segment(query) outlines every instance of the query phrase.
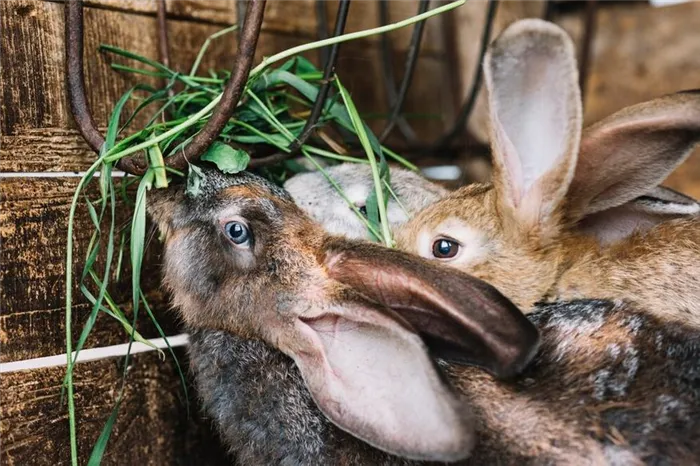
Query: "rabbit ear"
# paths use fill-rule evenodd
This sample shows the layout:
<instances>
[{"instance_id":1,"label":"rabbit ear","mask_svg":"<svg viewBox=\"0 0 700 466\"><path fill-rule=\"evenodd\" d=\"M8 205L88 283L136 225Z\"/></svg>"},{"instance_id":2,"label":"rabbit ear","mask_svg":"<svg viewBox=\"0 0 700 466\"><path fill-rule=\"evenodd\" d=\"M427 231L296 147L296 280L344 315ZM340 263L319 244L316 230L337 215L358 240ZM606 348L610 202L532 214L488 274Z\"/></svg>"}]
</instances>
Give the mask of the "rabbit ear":
<instances>
[{"instance_id":1,"label":"rabbit ear","mask_svg":"<svg viewBox=\"0 0 700 466\"><path fill-rule=\"evenodd\" d=\"M347 245L339 242L335 245L329 244L325 263L330 277L350 286L364 295L397 313L419 331L425 342L435 355L452 361L476 365L499 377L509 377L519 372L529 362L537 347L539 336L538 331L516 306L490 285L469 275L402 252L371 244Z\"/></svg>"},{"instance_id":2,"label":"rabbit ear","mask_svg":"<svg viewBox=\"0 0 700 466\"><path fill-rule=\"evenodd\" d=\"M579 224L579 228L583 233L596 237L601 245L608 245L624 239L637 232L644 232L663 222L676 218L691 218L700 214L700 204L696 200L668 188L658 186L648 193L622 205L586 216Z\"/></svg>"},{"instance_id":3,"label":"rabbit ear","mask_svg":"<svg viewBox=\"0 0 700 466\"><path fill-rule=\"evenodd\" d=\"M455 396L431 359L430 350L436 349L438 354L457 355L500 376L510 376L521 371L534 355L538 345L539 334L534 326L506 299L490 286L469 276L408 254L368 243L329 238L324 243L322 260L330 280L323 288L327 291L321 307L306 299L292 330L280 328L270 339L276 346L294 359L317 405L334 424L378 448L407 458L436 461L454 461L467 457L474 443L473 422L463 402Z\"/></svg>"},{"instance_id":4,"label":"rabbit ear","mask_svg":"<svg viewBox=\"0 0 700 466\"><path fill-rule=\"evenodd\" d=\"M562 204L575 168L581 129L581 103L574 47L566 33L557 26L537 19L520 20L507 28L492 45L485 58L484 71L489 98L494 166L494 181L501 206L508 212L515 214L517 221L532 225L550 222Z\"/></svg>"},{"instance_id":5,"label":"rabbit ear","mask_svg":"<svg viewBox=\"0 0 700 466\"><path fill-rule=\"evenodd\" d=\"M700 140L700 91L690 91L664 97L626 108L592 126L585 131L582 139L578 164L570 190L570 209L581 216L621 205L646 193L663 181L676 167L686 159L694 147Z\"/></svg>"},{"instance_id":6,"label":"rabbit ear","mask_svg":"<svg viewBox=\"0 0 700 466\"><path fill-rule=\"evenodd\" d=\"M175 184L165 189L154 189L149 192L149 201L147 204L147 210L149 215L152 219L157 224L162 236L167 236L173 227L173 220L185 197L184 191L180 185Z\"/></svg>"},{"instance_id":7,"label":"rabbit ear","mask_svg":"<svg viewBox=\"0 0 700 466\"><path fill-rule=\"evenodd\" d=\"M280 349L293 358L315 402L327 418L340 428L375 447L387 452L411 459L434 461L456 461L468 456L474 444L473 420L465 405L455 396L438 371L420 338L404 320L388 311L364 304L359 300L353 303L342 300L324 307L322 315L297 319L294 330L284 332L276 339Z\"/></svg>"}]
</instances>

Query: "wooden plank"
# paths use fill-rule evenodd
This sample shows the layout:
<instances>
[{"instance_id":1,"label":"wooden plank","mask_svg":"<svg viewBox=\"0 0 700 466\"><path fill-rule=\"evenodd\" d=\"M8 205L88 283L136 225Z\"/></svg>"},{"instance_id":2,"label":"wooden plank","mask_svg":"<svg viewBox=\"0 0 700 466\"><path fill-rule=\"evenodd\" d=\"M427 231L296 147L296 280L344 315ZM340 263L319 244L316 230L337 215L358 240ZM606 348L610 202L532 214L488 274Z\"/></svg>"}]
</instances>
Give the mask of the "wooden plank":
<instances>
[{"instance_id":1,"label":"wooden plank","mask_svg":"<svg viewBox=\"0 0 700 466\"><path fill-rule=\"evenodd\" d=\"M160 361L155 352L134 355L130 364L125 395L102 465L144 464L181 465L219 465L230 464L209 427L210 423L199 416L195 392L190 390L191 410L188 418L179 377L171 360ZM66 400L61 401L61 384L66 370L62 366L3 374L0 380L0 443L2 447L2 465L68 465L70 457ZM76 403L78 422L78 447L81 464L85 464L93 446L112 410L118 396L123 366L123 357L78 364L75 369ZM182 351L178 351L183 367L187 364Z\"/></svg>"},{"instance_id":2,"label":"wooden plank","mask_svg":"<svg viewBox=\"0 0 700 466\"><path fill-rule=\"evenodd\" d=\"M3 5L0 13L3 28L11 33L2 35L3 54L0 58L0 69L3 118L3 140L0 146L0 170L8 172L39 171L66 171L85 170L95 159L74 128L64 99L62 4L22 0ZM115 72L107 65L112 58L98 53L95 48L101 43L109 43L154 58L158 55L154 18L101 9L87 8L86 13L86 79L90 101L98 125L105 126L113 105L122 93L138 82L133 76ZM376 47L368 47L362 41L342 45L338 73L352 92L360 111L367 113L387 113L380 72L381 57ZM449 118L445 110L453 107L449 88L435 83L445 80L445 68L439 59L424 56L419 62L404 111ZM174 68L188 69L205 37L220 29L216 26L170 20ZM304 42L303 39L281 35L263 34L257 54L259 58ZM233 48L228 40L220 40L213 43L202 67L228 67L233 58ZM438 118L416 122L416 130L421 137L432 139L440 133L444 125ZM397 76L402 74L404 54L398 53L393 57ZM306 54L312 60L316 60L316 53ZM373 127L382 128L383 124L374 122ZM133 122L137 128L143 120Z\"/></svg>"},{"instance_id":3,"label":"wooden plank","mask_svg":"<svg viewBox=\"0 0 700 466\"><path fill-rule=\"evenodd\" d=\"M276 33L312 40L317 38L316 0L294 0L276 1L267 2L263 27L263 32ZM168 17L177 19L210 22L220 25L233 24L238 20L235 0L166 0ZM346 27L346 32L351 32L379 26L378 1L358 1L352 3ZM156 14L156 1L132 0L86 0L85 5L96 8L105 8L130 13L148 14L152 16ZM443 50L442 18L436 17L427 22L422 43L422 52L429 54L441 54ZM415 15L418 9L418 0L403 0L399 2L391 2L389 8L390 23ZM393 46L398 50L407 50L412 28L408 27L393 33ZM333 28L339 0L324 0L329 20L329 30ZM361 40L374 43L380 41L376 35Z\"/></svg>"},{"instance_id":4,"label":"wooden plank","mask_svg":"<svg viewBox=\"0 0 700 466\"><path fill-rule=\"evenodd\" d=\"M700 88L700 2L691 2L658 8L642 2L627 4L601 4L599 8L597 30L592 49L592 58L585 105L586 124L597 121L622 108L666 94L686 89ZM700 149L697 149L686 162L671 175L664 184L700 199ZM583 32L579 15L564 15L559 22L573 37L576 43L580 44Z\"/></svg>"},{"instance_id":5,"label":"wooden plank","mask_svg":"<svg viewBox=\"0 0 700 466\"><path fill-rule=\"evenodd\" d=\"M1 362L64 353L64 333L65 261L68 213L73 192L77 185L77 178L5 178L0 185L0 240L3 246L0 251L0 285L0 299L3 303L0 313L0 343L3 347ZM92 234L92 223L84 206L76 212L74 236L74 302L77 306L73 327L75 339L78 335L90 310L76 285L84 264L85 250ZM143 278L143 287L149 294L160 323L169 332L178 332L174 314L167 312L167 298L160 293L157 239L152 243L146 258ZM93 346L120 343L126 340L123 328L118 322L105 315L98 320L96 331L88 346ZM109 290L117 303L129 303L131 298L129 258L127 249L124 254L121 282L110 284ZM146 337L157 337L158 333L142 312L137 329ZM131 211L121 203L118 207L118 225L123 224ZM129 306L123 306L128 315ZM87 191L94 194L95 189Z\"/></svg>"}]
</instances>

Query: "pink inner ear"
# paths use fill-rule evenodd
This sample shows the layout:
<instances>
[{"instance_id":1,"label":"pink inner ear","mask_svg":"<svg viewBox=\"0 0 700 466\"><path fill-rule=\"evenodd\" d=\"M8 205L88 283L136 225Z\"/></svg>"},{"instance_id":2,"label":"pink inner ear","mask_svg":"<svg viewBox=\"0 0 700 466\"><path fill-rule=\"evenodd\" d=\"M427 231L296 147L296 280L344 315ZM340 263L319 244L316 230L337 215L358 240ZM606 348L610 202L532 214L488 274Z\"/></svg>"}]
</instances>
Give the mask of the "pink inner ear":
<instances>
[{"instance_id":1,"label":"pink inner ear","mask_svg":"<svg viewBox=\"0 0 700 466\"><path fill-rule=\"evenodd\" d=\"M530 19L516 22L507 28L491 46L484 63L485 79L488 91L493 138L492 144L494 161L499 170L495 171L494 178L500 200L507 208L517 208L518 219L529 223L548 220L562 202L573 174L581 129L581 107L573 45L565 32L555 25L538 20Z\"/></svg>"},{"instance_id":2,"label":"pink inner ear","mask_svg":"<svg viewBox=\"0 0 700 466\"><path fill-rule=\"evenodd\" d=\"M353 305L347 305L317 317L297 321L290 346L297 347L285 351L295 360L314 399L324 414L340 428L382 450L408 458L439 461L451 461L465 458L471 450L473 443L472 429L461 403L443 382L419 337L399 318L390 318L376 311Z\"/></svg>"}]
</instances>

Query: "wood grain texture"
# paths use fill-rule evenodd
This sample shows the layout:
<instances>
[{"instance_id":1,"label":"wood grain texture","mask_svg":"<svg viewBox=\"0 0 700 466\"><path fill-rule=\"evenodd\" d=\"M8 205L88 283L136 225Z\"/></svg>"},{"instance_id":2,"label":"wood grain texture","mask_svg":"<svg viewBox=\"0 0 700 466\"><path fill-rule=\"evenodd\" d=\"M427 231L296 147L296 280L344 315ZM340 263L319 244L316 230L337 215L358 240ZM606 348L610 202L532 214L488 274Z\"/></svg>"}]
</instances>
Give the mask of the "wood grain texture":
<instances>
[{"instance_id":1,"label":"wood grain texture","mask_svg":"<svg viewBox=\"0 0 700 466\"><path fill-rule=\"evenodd\" d=\"M317 38L316 0L272 0L267 3L263 25L263 31L313 40ZM239 20L235 0L166 0L167 14L169 18L211 23L221 26L234 24ZM346 31L351 32L378 26L380 22L377 1L357 1L352 4ZM85 4L90 7L155 16L157 9L155 0L86 0ZM422 44L423 53L439 55L443 52L442 17L428 20ZM415 15L418 9L418 0L403 0L396 2L391 2L389 6L390 21L394 22ZM393 47L397 50L406 50L410 39L411 27L393 33ZM335 0L324 0L329 21L329 28L332 29L339 2ZM375 43L380 40L376 35L360 41Z\"/></svg>"},{"instance_id":2,"label":"wood grain texture","mask_svg":"<svg viewBox=\"0 0 700 466\"><path fill-rule=\"evenodd\" d=\"M190 388L190 398L193 404L188 418L185 407L185 397L174 363L169 359L161 362L155 352L134 355L129 365L125 395L102 464L107 465L145 464L150 465L198 465L209 466L230 464L209 426L211 422L201 418L195 403L196 395ZM63 366L4 374L0 380L0 438L3 465L32 466L69 464L70 459L67 415L65 400L61 401L61 385L65 372ZM76 404L78 421L78 449L84 465L118 397L123 365L123 357L78 364L75 369ZM177 352L186 369L187 362L182 352Z\"/></svg>"},{"instance_id":3,"label":"wood grain texture","mask_svg":"<svg viewBox=\"0 0 700 466\"><path fill-rule=\"evenodd\" d=\"M584 114L586 124L593 123L624 107L677 91L700 87L700 2L692 2L660 8L653 7L645 2L598 2L597 32L594 38ZM469 1L456 12L457 20L459 67L463 96L469 90L477 63L478 43L484 20L486 1ZM500 3L492 37L496 37L502 29L515 20L530 17L542 17L544 1L509 1ZM700 199L700 148L688 160L671 175L665 184ZM485 89L482 89L468 124L469 130L482 142L488 141L488 111ZM583 10L577 9L557 16L554 20L569 33L580 51L583 32Z\"/></svg>"},{"instance_id":4,"label":"wood grain texture","mask_svg":"<svg viewBox=\"0 0 700 466\"><path fill-rule=\"evenodd\" d=\"M0 185L0 240L3 246L0 252L0 285L0 299L3 304L0 310L0 343L3 347L0 362L64 353L65 337L64 309L65 289L65 262L68 214L73 194L78 182L78 178L5 178ZM83 267L86 248L93 230L88 210L84 206L76 212L74 236L74 302L77 306L73 326L76 339L89 312L89 306L77 287L77 282ZM143 287L149 295L160 324L171 334L178 331L174 315L167 311L167 300L159 291L160 272L158 266L159 247L156 239L152 243L147 255L142 279ZM96 331L87 346L99 346L124 342L126 339L122 325L104 314L98 320ZM117 303L129 303L131 297L129 255L125 250L121 281L111 285L109 291ZM147 314L142 313L137 328L146 337L156 337L159 333L148 322ZM130 213L130 208L120 202L117 225L123 224ZM95 195L95 188L88 190L88 195ZM106 242L102 242L102 251L105 252ZM124 308L128 313L129 305Z\"/></svg>"},{"instance_id":5,"label":"wood grain texture","mask_svg":"<svg viewBox=\"0 0 700 466\"><path fill-rule=\"evenodd\" d=\"M585 104L585 120L587 124L597 121L624 107L682 90L700 88L700 2L691 2L658 8L643 2L626 4L600 4L597 29L592 49L591 67ZM700 147L670 176L664 184L700 199ZM580 17L569 15L561 18L559 22L573 37L576 43L580 44L582 33Z\"/></svg>"},{"instance_id":6,"label":"wood grain texture","mask_svg":"<svg viewBox=\"0 0 700 466\"><path fill-rule=\"evenodd\" d=\"M35 171L74 171L86 169L94 160L94 155L86 146L75 129L66 104L63 71L63 4L31 0L14 0L0 5L0 23L6 33L0 38L3 53L0 57L0 86L3 142L0 146L0 171L10 172ZM123 93L144 78L114 71L108 66L111 61L127 64L123 59L96 51L99 44L106 43L127 49L151 58L157 58L157 35L155 29L155 18L96 8L85 8L85 65L88 96L98 126L105 127L113 105ZM442 119L450 119L445 110L455 106L447 87L439 84L446 79L445 67L440 59L427 56L419 60L415 77L404 108L405 113L419 113L431 117L417 120L414 125L421 139L430 140L440 134L445 125ZM387 114L385 91L381 83L380 55L377 47L359 41L342 45L338 72L362 113ZM221 28L214 25L171 20L169 26L171 34L172 62L175 69L188 70L205 38ZM211 46L202 65L203 70L210 68L228 68L234 57L233 36L215 41ZM302 38L279 34L263 33L257 52L258 59L305 42ZM405 53L399 52L393 56L397 77L402 75ZM147 119L145 115L133 123L136 128ZM382 120L371 125L379 131L383 126ZM315 51L306 55L314 62L317 58ZM132 102L125 110L129 111L136 106ZM155 80L146 80L152 84L158 84Z\"/></svg>"}]
</instances>

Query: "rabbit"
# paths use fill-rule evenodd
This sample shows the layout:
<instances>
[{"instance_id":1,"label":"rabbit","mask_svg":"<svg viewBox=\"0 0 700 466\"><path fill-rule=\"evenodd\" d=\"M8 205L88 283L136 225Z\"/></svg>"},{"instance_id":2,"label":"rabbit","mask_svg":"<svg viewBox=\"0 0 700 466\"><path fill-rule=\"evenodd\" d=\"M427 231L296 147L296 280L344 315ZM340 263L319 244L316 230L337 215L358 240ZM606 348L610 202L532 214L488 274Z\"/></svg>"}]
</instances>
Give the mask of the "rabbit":
<instances>
[{"instance_id":1,"label":"rabbit","mask_svg":"<svg viewBox=\"0 0 700 466\"><path fill-rule=\"evenodd\" d=\"M298 208L286 191L252 174L225 175L204 167L202 191L195 197L176 184L150 194L148 210L164 237L163 282L191 335L189 359L203 407L213 420L237 464L254 465L278 464L405 465L428 461L469 464L688 464L700 461L700 336L696 328L665 322L624 302L589 300L539 305L527 318L490 284L421 257L365 241L330 235Z\"/></svg>"},{"instance_id":2,"label":"rabbit","mask_svg":"<svg viewBox=\"0 0 700 466\"><path fill-rule=\"evenodd\" d=\"M412 459L459 460L468 454L474 439L469 411L445 381L430 355L441 355L448 359L477 365L500 377L509 377L523 369L537 350L538 331L513 304L491 287L466 275L457 275L438 264L365 241L331 236L300 210L284 190L251 174L226 175L202 166L203 179L198 196L190 195L180 187L154 193L148 209L165 240L163 282L184 322L189 327L222 330L246 339L262 340L291 357L299 369L310 394L326 417L343 430L383 450ZM367 271L382 272L384 276L372 278L374 290L361 283L352 285L342 281ZM461 304L473 300L468 309Z\"/></svg>"},{"instance_id":3,"label":"rabbit","mask_svg":"<svg viewBox=\"0 0 700 466\"><path fill-rule=\"evenodd\" d=\"M337 191L321 172L312 172L295 175L285 182L284 187L300 207L315 220L322 224L329 233L340 234L350 238L361 238L370 239L368 229ZM387 202L387 214L391 229L396 229L417 212L447 194L448 190L407 169L396 167L391 167L390 185L399 201L390 196ZM374 189L374 185L370 166L365 164L351 163L344 163L325 169L329 176L340 186L347 197L362 214L366 215L365 201Z\"/></svg>"},{"instance_id":4,"label":"rabbit","mask_svg":"<svg viewBox=\"0 0 700 466\"><path fill-rule=\"evenodd\" d=\"M421 211L395 233L398 248L447 264L491 283L527 313L533 309L536 302L593 298L626 299L664 318L700 325L700 219L697 202L658 185L690 152L700 138L700 91L684 92L626 108L581 132L581 103L573 45L565 32L555 25L534 18L513 23L492 43L483 63L490 104L494 171L492 183L464 186Z\"/></svg>"}]
</instances>

